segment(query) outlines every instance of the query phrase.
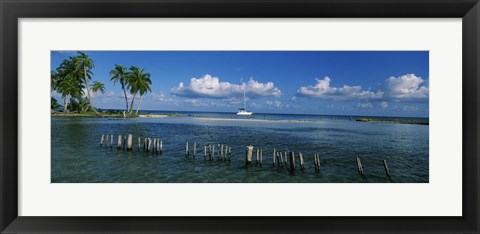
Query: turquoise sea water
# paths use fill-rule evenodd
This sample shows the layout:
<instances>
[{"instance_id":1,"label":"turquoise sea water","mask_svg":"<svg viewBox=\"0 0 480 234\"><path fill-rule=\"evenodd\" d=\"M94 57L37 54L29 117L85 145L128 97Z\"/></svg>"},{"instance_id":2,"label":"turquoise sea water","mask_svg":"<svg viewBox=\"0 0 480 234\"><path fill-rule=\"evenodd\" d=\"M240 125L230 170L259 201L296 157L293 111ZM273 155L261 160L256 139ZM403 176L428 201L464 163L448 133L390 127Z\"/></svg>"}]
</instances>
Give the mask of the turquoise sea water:
<instances>
[{"instance_id":1,"label":"turquoise sea water","mask_svg":"<svg viewBox=\"0 0 480 234\"><path fill-rule=\"evenodd\" d=\"M288 115L272 114L256 114L254 119L232 119L237 117L232 113L201 113L189 112L180 117L117 119L101 118L51 117L51 183L248 183L252 182L271 183L429 183L429 125L362 122L353 121L347 116ZM306 170L301 171L298 167L294 174L290 173L289 166L278 167L273 165L273 148L278 151L287 152L303 152ZM204 160L203 147L209 144L231 145L232 149L231 161ZM137 151L137 139L139 137L159 137L163 142L163 153L156 155ZM245 146L263 147L263 163L261 167L254 164L249 167L245 167ZM116 149L116 141L119 134L124 135L128 133L133 134L134 150L129 152ZM101 134L114 134L114 148L99 147ZM194 141L197 145L197 158L185 158L185 142L189 142L191 155ZM321 161L321 172L315 172L312 157L313 153L319 153ZM356 156L361 159L365 175L359 175L356 165ZM382 161L387 160L391 176L386 176Z\"/></svg>"}]
</instances>

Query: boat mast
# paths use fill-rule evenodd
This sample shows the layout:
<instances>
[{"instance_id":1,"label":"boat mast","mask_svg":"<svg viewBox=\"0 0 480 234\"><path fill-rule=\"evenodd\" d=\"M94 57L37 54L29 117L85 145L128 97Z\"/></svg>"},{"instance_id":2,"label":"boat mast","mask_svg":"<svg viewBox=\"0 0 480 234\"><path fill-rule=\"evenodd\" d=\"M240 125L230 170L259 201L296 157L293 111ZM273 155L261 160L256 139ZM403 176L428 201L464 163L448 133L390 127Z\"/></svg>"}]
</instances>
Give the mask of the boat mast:
<instances>
[{"instance_id":1,"label":"boat mast","mask_svg":"<svg viewBox=\"0 0 480 234\"><path fill-rule=\"evenodd\" d=\"M246 101L245 90L245 86L244 89L244 110L247 111L246 108Z\"/></svg>"}]
</instances>

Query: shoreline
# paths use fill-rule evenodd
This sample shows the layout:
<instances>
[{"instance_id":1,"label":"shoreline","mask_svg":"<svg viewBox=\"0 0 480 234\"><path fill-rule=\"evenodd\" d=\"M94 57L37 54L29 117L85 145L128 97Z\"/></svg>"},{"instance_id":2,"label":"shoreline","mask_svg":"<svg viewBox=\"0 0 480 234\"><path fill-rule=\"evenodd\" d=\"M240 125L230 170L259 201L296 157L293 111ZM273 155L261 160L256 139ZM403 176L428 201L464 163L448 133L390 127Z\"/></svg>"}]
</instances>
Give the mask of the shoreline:
<instances>
[{"instance_id":1,"label":"shoreline","mask_svg":"<svg viewBox=\"0 0 480 234\"><path fill-rule=\"evenodd\" d=\"M77 113L73 112L69 113L57 112L51 112L50 116L53 117L75 117L96 118L117 118L121 119L128 118L154 118L175 117L179 117L184 115L178 114L149 114L129 115L125 115L124 117L123 113L103 113L103 112L98 115L97 115L93 113Z\"/></svg>"},{"instance_id":2,"label":"shoreline","mask_svg":"<svg viewBox=\"0 0 480 234\"><path fill-rule=\"evenodd\" d=\"M172 115L164 114L141 114L137 116L140 118L163 118L171 116Z\"/></svg>"},{"instance_id":3,"label":"shoreline","mask_svg":"<svg viewBox=\"0 0 480 234\"><path fill-rule=\"evenodd\" d=\"M425 122L419 121L409 120L387 119L369 118L359 118L355 120L358 122L363 122L380 123L384 123L401 124L405 124L422 125L429 125L429 122Z\"/></svg>"},{"instance_id":4,"label":"shoreline","mask_svg":"<svg viewBox=\"0 0 480 234\"><path fill-rule=\"evenodd\" d=\"M216 120L225 121L243 121L262 122L316 122L312 120L281 120L263 119L258 119L252 118L248 119L240 118L239 119L233 118L224 118L206 117L192 117L195 119L207 121L212 121Z\"/></svg>"},{"instance_id":5,"label":"shoreline","mask_svg":"<svg viewBox=\"0 0 480 234\"><path fill-rule=\"evenodd\" d=\"M54 111L55 112L51 112L51 117L72 117L95 118L112 118L116 119L139 118L150 118L155 119L155 118L178 117L190 117L197 120L204 121L240 121L244 122L248 121L253 122L269 122L288 123L311 122L321 122L322 119L318 120L306 119L268 119L246 118L236 118L214 117L199 117L188 115L173 113L151 114L152 113L134 115L136 114L128 115L124 116L123 113L108 113L102 112L98 115L92 112L84 113L78 113L74 112L66 113ZM350 119L350 121L362 122L367 123L379 123L402 124L425 125L429 125L428 121L409 120L395 119L371 118L355 118L354 120Z\"/></svg>"}]
</instances>

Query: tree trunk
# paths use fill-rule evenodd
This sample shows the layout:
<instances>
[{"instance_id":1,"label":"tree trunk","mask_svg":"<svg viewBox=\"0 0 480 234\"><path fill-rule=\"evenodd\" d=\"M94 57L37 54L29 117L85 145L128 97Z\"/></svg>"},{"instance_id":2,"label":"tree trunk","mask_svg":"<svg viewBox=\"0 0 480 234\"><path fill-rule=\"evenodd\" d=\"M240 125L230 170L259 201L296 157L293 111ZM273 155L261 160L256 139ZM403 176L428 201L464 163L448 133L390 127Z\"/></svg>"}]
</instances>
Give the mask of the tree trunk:
<instances>
[{"instance_id":1,"label":"tree trunk","mask_svg":"<svg viewBox=\"0 0 480 234\"><path fill-rule=\"evenodd\" d=\"M84 64L84 78L86 83L87 95L89 103L90 108L94 111L96 115L100 115L99 114L93 106L93 103L90 97L90 90L89 86L88 79L86 71L86 67Z\"/></svg>"},{"instance_id":2,"label":"tree trunk","mask_svg":"<svg viewBox=\"0 0 480 234\"><path fill-rule=\"evenodd\" d=\"M124 94L126 105L126 111L128 111L128 100L126 92L125 87L126 86L122 85L122 88L124 92Z\"/></svg>"},{"instance_id":3,"label":"tree trunk","mask_svg":"<svg viewBox=\"0 0 480 234\"><path fill-rule=\"evenodd\" d=\"M134 101L136 96L137 91L136 90L132 99L130 107L129 114L132 114Z\"/></svg>"},{"instance_id":4,"label":"tree trunk","mask_svg":"<svg viewBox=\"0 0 480 234\"><path fill-rule=\"evenodd\" d=\"M64 108L63 113L67 113L68 107L67 101L67 97L64 97Z\"/></svg>"},{"instance_id":5,"label":"tree trunk","mask_svg":"<svg viewBox=\"0 0 480 234\"><path fill-rule=\"evenodd\" d=\"M136 111L136 115L138 115L138 112L141 105L142 101L144 95L141 95L141 97Z\"/></svg>"}]
</instances>

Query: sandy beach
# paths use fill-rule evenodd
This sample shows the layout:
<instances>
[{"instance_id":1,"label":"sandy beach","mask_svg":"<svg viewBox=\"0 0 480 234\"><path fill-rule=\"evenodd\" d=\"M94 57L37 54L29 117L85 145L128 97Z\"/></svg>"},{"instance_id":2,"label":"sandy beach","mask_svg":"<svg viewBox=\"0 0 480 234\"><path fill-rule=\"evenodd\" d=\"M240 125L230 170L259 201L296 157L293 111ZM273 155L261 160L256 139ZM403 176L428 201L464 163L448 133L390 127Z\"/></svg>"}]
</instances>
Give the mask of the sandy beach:
<instances>
[{"instance_id":1,"label":"sandy beach","mask_svg":"<svg viewBox=\"0 0 480 234\"><path fill-rule=\"evenodd\" d=\"M168 115L162 114L148 114L146 115L139 115L140 118L161 118L168 117Z\"/></svg>"}]
</instances>

